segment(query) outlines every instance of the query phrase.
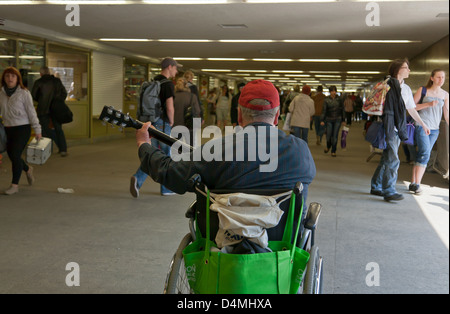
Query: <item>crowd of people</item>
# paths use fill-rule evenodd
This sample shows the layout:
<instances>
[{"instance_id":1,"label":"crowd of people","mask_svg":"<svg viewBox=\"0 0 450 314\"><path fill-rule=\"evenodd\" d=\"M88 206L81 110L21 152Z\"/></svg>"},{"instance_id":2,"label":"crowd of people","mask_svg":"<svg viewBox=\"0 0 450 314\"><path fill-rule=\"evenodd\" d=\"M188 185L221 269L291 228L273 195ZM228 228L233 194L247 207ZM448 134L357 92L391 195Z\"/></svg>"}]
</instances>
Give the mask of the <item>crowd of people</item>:
<instances>
[{"instance_id":1,"label":"crowd of people","mask_svg":"<svg viewBox=\"0 0 450 314\"><path fill-rule=\"evenodd\" d=\"M280 114L291 113L290 132L279 134L279 143L291 142L295 150L286 150L280 146L279 150L292 158L294 162L300 158L308 161L307 169L299 168L295 178L304 180L305 186L311 182L315 174L315 166L308 147L308 131L315 129L316 145L322 145L322 137L326 136L325 154L331 150L331 157L337 157L338 138L341 127L363 119L362 107L363 101L358 94L339 94L336 86L328 86L328 97L323 92L323 87L319 85L314 93L309 85L297 85L288 93L282 93L270 82L259 80L238 84L235 96L226 83L208 92L204 107L196 85L192 83L194 75L191 71L181 72L182 65L169 56L161 62L161 73L153 79L161 82L160 95L162 114L151 126L169 135L173 127L181 125L192 129L191 118L201 118L202 125L214 124L223 129L227 124L244 126L261 124L267 127L277 127ZM445 71L437 69L432 72L426 85L418 89L414 95L405 81L409 75L409 62L406 58L393 61L389 69L390 79L388 83L391 89L387 95L383 119L387 146L371 180L370 194L383 196L386 201L397 201L404 198L395 188L399 166L398 147L407 138L405 123L407 113L415 122L415 158L409 190L416 195L422 192L420 185L433 147L439 134L439 125L443 116L448 125L448 93L442 89L445 79ZM17 193L21 174L25 172L29 185L34 183L33 169L21 157L29 140L32 127L37 140L43 136L53 138L59 148L61 156L67 156L67 146L61 125L51 119L51 104L55 97L64 98L68 95L60 80L51 75L46 67L41 68L41 79L36 82L31 92L23 85L20 71L10 66L2 73L0 96L0 110L7 137L7 152L12 164L12 185L3 193L9 195ZM144 137L144 132L139 132L138 145L146 148L138 150L142 163L131 177L130 192L134 198L139 197L139 191L148 175L161 184L161 195L172 195L185 191L179 184L190 169L204 170L203 174L212 185L219 185L216 181L224 175L236 178L235 185L254 184L243 179L244 171L236 177L234 166L214 164L214 169L201 163L184 165L167 162L170 157L170 147L154 138ZM289 178L288 174L280 172L281 177ZM33 99L39 104L34 108Z\"/></svg>"}]
</instances>

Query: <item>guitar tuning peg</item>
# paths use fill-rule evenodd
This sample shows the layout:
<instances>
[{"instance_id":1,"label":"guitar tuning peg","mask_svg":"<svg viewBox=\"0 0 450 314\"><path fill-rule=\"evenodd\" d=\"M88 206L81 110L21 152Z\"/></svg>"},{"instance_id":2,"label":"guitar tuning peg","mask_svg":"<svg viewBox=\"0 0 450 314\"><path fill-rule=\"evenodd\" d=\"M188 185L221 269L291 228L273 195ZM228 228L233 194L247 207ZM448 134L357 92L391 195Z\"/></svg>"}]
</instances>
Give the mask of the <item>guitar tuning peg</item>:
<instances>
[{"instance_id":1,"label":"guitar tuning peg","mask_svg":"<svg viewBox=\"0 0 450 314\"><path fill-rule=\"evenodd\" d=\"M101 120L106 123L107 122L111 119L109 117L105 117Z\"/></svg>"},{"instance_id":2,"label":"guitar tuning peg","mask_svg":"<svg viewBox=\"0 0 450 314\"><path fill-rule=\"evenodd\" d=\"M124 116L124 120L127 121L131 120L130 119L130 117L128 113Z\"/></svg>"},{"instance_id":3,"label":"guitar tuning peg","mask_svg":"<svg viewBox=\"0 0 450 314\"><path fill-rule=\"evenodd\" d=\"M112 107L108 107L107 112L110 116L111 115L113 114L113 108Z\"/></svg>"}]
</instances>

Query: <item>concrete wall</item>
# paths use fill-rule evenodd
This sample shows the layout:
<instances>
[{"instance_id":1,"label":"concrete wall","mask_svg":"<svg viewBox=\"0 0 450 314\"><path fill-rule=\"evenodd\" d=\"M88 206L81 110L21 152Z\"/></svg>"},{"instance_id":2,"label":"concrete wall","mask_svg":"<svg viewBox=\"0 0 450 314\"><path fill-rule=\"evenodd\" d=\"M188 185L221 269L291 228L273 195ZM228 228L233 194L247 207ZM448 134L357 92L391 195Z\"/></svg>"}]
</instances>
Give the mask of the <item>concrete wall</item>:
<instances>
[{"instance_id":1,"label":"concrete wall","mask_svg":"<svg viewBox=\"0 0 450 314\"><path fill-rule=\"evenodd\" d=\"M449 36L446 36L428 48L417 56L411 59L410 62L411 73L406 82L411 88L413 92L416 92L419 87L426 85L427 82L432 70L439 68L446 71L446 82L442 88L447 91L449 91Z\"/></svg>"}]
</instances>

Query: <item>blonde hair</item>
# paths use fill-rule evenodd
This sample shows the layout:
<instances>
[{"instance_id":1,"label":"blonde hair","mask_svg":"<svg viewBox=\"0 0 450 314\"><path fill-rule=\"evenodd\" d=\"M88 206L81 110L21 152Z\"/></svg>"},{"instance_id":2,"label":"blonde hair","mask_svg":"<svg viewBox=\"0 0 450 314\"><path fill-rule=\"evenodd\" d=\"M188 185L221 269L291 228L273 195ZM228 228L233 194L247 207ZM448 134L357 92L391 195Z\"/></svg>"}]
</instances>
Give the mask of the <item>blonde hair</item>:
<instances>
[{"instance_id":1,"label":"blonde hair","mask_svg":"<svg viewBox=\"0 0 450 314\"><path fill-rule=\"evenodd\" d=\"M188 70L183 74L185 75L183 75L186 80L189 81L194 78L194 73L192 71Z\"/></svg>"},{"instance_id":2,"label":"blonde hair","mask_svg":"<svg viewBox=\"0 0 450 314\"><path fill-rule=\"evenodd\" d=\"M184 77L180 77L176 80L175 91L175 92L182 91L190 91L189 87L187 85L187 81Z\"/></svg>"}]
</instances>

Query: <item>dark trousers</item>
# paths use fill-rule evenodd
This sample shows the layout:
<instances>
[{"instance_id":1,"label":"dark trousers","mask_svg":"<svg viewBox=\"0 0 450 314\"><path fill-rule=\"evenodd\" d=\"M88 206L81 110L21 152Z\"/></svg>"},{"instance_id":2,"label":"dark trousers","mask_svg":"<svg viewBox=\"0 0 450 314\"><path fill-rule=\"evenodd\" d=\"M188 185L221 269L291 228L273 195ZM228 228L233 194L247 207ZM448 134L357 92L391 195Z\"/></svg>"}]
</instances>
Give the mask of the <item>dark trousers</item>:
<instances>
[{"instance_id":1,"label":"dark trousers","mask_svg":"<svg viewBox=\"0 0 450 314\"><path fill-rule=\"evenodd\" d=\"M52 122L54 129L50 129L50 119L51 121L50 115L41 115L38 117L42 128L42 136L44 137L51 138L56 144L59 149L59 152L67 152L67 146L65 137L63 129L61 124L53 119L52 118Z\"/></svg>"},{"instance_id":2,"label":"dark trousers","mask_svg":"<svg viewBox=\"0 0 450 314\"><path fill-rule=\"evenodd\" d=\"M341 119L336 119L338 120L328 120L326 123L326 131L327 145L327 149L331 149L331 153L335 153L337 149L337 146L339 131L341 124Z\"/></svg>"},{"instance_id":3,"label":"dark trousers","mask_svg":"<svg viewBox=\"0 0 450 314\"><path fill-rule=\"evenodd\" d=\"M12 184L18 184L21 176L22 171L28 172L29 167L26 163L22 158L22 154L26 147L31 135L31 125L23 125L21 126L9 127L5 127L7 138L7 152L8 156L12 163L12 174L13 172Z\"/></svg>"}]
</instances>

